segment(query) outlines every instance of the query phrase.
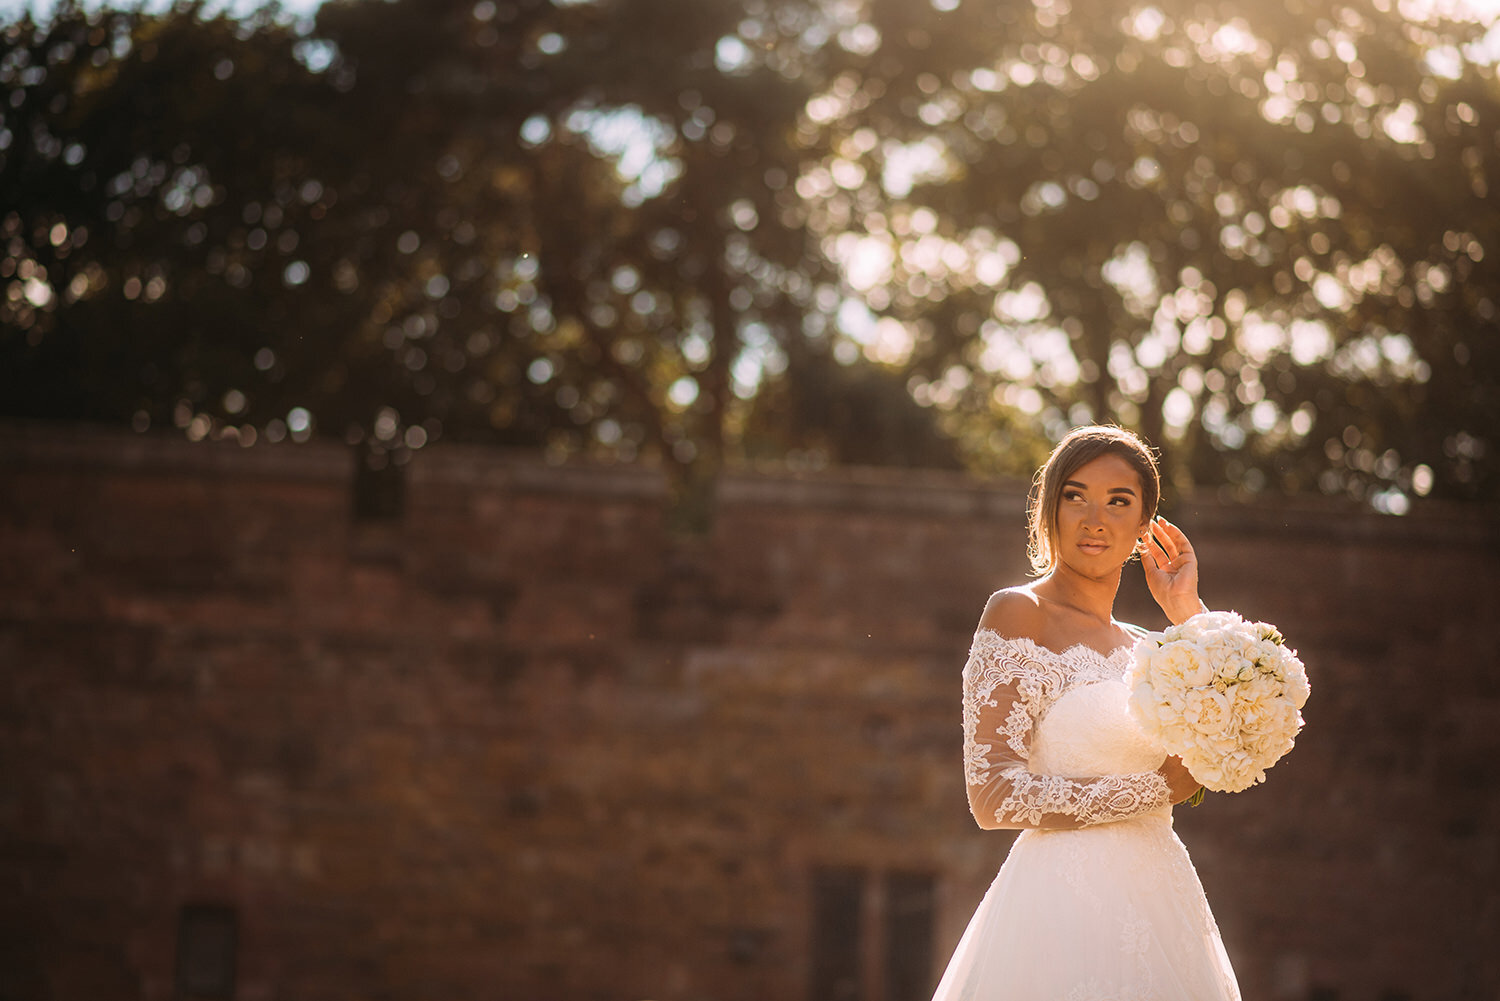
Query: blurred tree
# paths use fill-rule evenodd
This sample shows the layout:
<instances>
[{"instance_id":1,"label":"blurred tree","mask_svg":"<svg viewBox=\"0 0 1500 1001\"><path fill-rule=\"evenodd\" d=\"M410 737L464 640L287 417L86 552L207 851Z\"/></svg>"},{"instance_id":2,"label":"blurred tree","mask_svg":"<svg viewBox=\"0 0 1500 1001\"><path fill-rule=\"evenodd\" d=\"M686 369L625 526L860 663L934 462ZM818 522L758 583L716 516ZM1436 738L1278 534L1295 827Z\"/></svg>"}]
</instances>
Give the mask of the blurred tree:
<instances>
[{"instance_id":1,"label":"blurred tree","mask_svg":"<svg viewBox=\"0 0 1500 1001\"><path fill-rule=\"evenodd\" d=\"M18 83L7 110L0 176L10 207L2 224L21 295L10 297L4 345L7 410L12 413L178 423L192 434L310 434L314 426L373 440L372 459L438 432L444 419L481 426L496 440L537 445L570 415L521 376L533 352L494 333L496 284L512 284L520 239L515 223L480 228L479 220L514 216L528 195L503 175L470 171L465 152L488 138L472 129L474 98L462 82L433 73L470 21L466 4L457 23L425 5L364 5L327 11L354 50L345 57L328 42L305 40L265 12L242 24L223 17L204 20L202 4L184 4L161 16L106 11L90 14L67 2L45 28L24 21L5 32L4 75ZM487 393L463 395L456 378L472 362L484 369ZM488 404L503 393L506 412L492 415ZM487 122L514 131L519 119ZM524 73L515 56L501 63Z\"/></svg>"},{"instance_id":2,"label":"blurred tree","mask_svg":"<svg viewBox=\"0 0 1500 1001\"><path fill-rule=\"evenodd\" d=\"M443 435L668 462L687 522L702 524L715 471L735 456L949 465L1022 473L1069 422L1114 418L1162 443L1175 482L1346 493L1398 510L1411 493L1494 498L1497 398L1493 250L1494 75L1473 24L1416 21L1381 0L1327 6L1169 3L1088 9L1059 0L393 0L333 0L306 34L268 10L237 23L191 1L160 15L84 8L66 0L45 25L24 18L0 34L0 242L0 412L180 425L191 437L343 434L379 466Z\"/></svg>"},{"instance_id":3,"label":"blurred tree","mask_svg":"<svg viewBox=\"0 0 1500 1001\"><path fill-rule=\"evenodd\" d=\"M688 522L700 523L729 439L740 440L754 394L769 380L795 381L786 353L818 354L802 333L815 296L837 278L807 236L792 184L802 155L788 143L808 85L771 69L726 73L717 47L745 14L731 2L515 3L403 0L325 4L314 37L302 37L267 10L240 24L186 2L159 16L62 5L45 26L25 19L5 31L0 78L18 85L4 117L0 169L7 196L8 335L0 343L0 384L6 413L177 424L194 437L339 433L365 446L371 464L401 459L437 434L631 457L644 453L666 457ZM832 428L835 435L860 435L873 461L891 452L864 428ZM928 419L905 396L887 398L919 423ZM801 430L781 422L782 448L797 446Z\"/></svg>"},{"instance_id":4,"label":"blurred tree","mask_svg":"<svg viewBox=\"0 0 1500 1001\"><path fill-rule=\"evenodd\" d=\"M808 105L798 133L816 163L798 182L863 308L853 312L864 353L906 366L916 396L977 437L1015 408L1036 416L1054 436L1071 423L1114 418L1160 442L1177 483L1231 483L1244 495L1264 489L1348 493L1402 511L1413 493L1495 498L1500 482L1492 456L1500 423L1496 248L1487 246L1500 222L1489 193L1496 182L1496 47L1473 22L1414 19L1423 11L1379 0L1329 4L1162 1L1124 6L1052 1L868 0L838 34L841 66Z\"/></svg>"}]
</instances>

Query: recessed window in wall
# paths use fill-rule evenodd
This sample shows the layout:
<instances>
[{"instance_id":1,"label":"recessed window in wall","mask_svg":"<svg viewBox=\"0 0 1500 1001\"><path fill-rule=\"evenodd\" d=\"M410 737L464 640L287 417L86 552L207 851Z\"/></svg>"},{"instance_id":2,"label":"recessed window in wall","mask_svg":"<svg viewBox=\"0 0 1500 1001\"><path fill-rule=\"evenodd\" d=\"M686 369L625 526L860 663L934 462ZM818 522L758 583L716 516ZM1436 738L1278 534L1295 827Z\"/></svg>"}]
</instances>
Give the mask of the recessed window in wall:
<instances>
[{"instance_id":1,"label":"recessed window in wall","mask_svg":"<svg viewBox=\"0 0 1500 1001\"><path fill-rule=\"evenodd\" d=\"M811 941L809 1001L928 1001L935 985L933 963L934 881L930 873L902 871L874 872L858 868L829 866L816 868L812 874Z\"/></svg>"},{"instance_id":2,"label":"recessed window in wall","mask_svg":"<svg viewBox=\"0 0 1500 1001\"><path fill-rule=\"evenodd\" d=\"M862 905L865 874L862 870L840 867L820 867L814 871L812 885L812 923L810 999L825 1001L863 1001L863 982L861 957Z\"/></svg>"},{"instance_id":3,"label":"recessed window in wall","mask_svg":"<svg viewBox=\"0 0 1500 1001\"><path fill-rule=\"evenodd\" d=\"M398 520L403 515L405 498L405 467L395 461L391 453L370 451L357 456L353 486L353 509L356 520Z\"/></svg>"},{"instance_id":4,"label":"recessed window in wall","mask_svg":"<svg viewBox=\"0 0 1500 1001\"><path fill-rule=\"evenodd\" d=\"M886 874L884 904L886 974L885 1001L919 1001L930 997L935 986L932 982L933 966L934 880L930 873L891 872Z\"/></svg>"},{"instance_id":5,"label":"recessed window in wall","mask_svg":"<svg viewBox=\"0 0 1500 1001\"><path fill-rule=\"evenodd\" d=\"M178 997L188 999L230 999L234 994L238 938L237 917L234 908L218 905L195 904L182 907L179 917L176 962L176 985Z\"/></svg>"}]
</instances>

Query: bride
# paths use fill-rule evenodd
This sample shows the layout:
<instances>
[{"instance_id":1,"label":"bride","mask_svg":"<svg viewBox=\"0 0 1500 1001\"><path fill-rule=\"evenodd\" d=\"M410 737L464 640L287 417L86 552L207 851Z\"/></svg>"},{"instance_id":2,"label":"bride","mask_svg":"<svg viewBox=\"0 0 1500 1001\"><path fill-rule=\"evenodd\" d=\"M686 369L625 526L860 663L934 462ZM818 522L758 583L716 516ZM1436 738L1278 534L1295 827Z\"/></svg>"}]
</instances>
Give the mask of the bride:
<instances>
[{"instance_id":1,"label":"bride","mask_svg":"<svg viewBox=\"0 0 1500 1001\"><path fill-rule=\"evenodd\" d=\"M1160 481L1153 454L1136 435L1114 426L1077 428L1058 445L1036 477L1029 514L1029 556L1041 579L993 594L983 612L964 671L964 760L970 809L981 828L1022 830L963 936L936 991L934 1001L1228 1001L1241 995L1196 872L1172 828L1172 805L1191 797L1200 787L1177 758L1170 758L1132 721L1123 679L1139 629L1113 619L1113 607L1124 564L1139 552L1152 595L1174 624L1201 611L1196 557L1184 532L1156 514Z\"/></svg>"}]
</instances>

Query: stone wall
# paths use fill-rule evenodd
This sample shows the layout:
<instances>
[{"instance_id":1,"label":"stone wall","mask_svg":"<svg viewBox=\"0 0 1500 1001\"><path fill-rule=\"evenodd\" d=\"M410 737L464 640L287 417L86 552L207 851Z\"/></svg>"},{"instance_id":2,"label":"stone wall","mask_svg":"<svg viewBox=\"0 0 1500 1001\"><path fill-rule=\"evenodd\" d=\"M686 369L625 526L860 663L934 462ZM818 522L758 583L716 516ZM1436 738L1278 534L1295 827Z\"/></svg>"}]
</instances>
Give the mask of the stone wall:
<instances>
[{"instance_id":1,"label":"stone wall","mask_svg":"<svg viewBox=\"0 0 1500 1001\"><path fill-rule=\"evenodd\" d=\"M681 539L663 531L660 478L641 468L550 467L530 457L443 445L423 450L406 469L405 513L391 521L353 518L351 455L333 444L240 447L103 431L0 424L0 997L9 1001L154 1000L224 993L242 1001L557 999L561 1001L907 1001L930 988L1009 845L1010 834L978 831L967 814L960 772L958 670L986 594L1023 578L1022 489L946 475L860 471L727 478L713 534ZM1490 764L1500 746L1500 535L1492 512L1425 507L1396 519L1331 505L1227 507L1203 501L1173 510L1200 550L1207 601L1280 623L1308 664L1314 688L1305 735L1265 786L1177 813L1249 1000L1383 1001L1500 998L1500 785ZM1123 613L1159 626L1137 575L1127 575Z\"/></svg>"}]
</instances>

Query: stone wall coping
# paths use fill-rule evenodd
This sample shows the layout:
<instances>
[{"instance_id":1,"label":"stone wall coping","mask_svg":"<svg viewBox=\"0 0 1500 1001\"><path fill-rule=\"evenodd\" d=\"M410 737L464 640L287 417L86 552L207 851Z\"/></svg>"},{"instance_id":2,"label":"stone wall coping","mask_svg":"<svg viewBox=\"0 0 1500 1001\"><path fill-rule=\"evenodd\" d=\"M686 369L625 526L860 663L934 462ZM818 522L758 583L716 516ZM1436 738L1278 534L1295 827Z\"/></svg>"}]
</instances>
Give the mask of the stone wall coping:
<instances>
[{"instance_id":1,"label":"stone wall coping","mask_svg":"<svg viewBox=\"0 0 1500 1001\"><path fill-rule=\"evenodd\" d=\"M980 480L970 475L946 471L863 467L840 467L801 471L765 468L728 470L721 476L715 492L720 506L809 507L981 517L1024 513L1026 486L1018 482ZM552 465L534 454L470 445L439 444L426 450L409 466L413 484L456 484L467 488L515 489L664 500L668 491L666 475L659 467L577 461Z\"/></svg>"},{"instance_id":2,"label":"stone wall coping","mask_svg":"<svg viewBox=\"0 0 1500 1001\"><path fill-rule=\"evenodd\" d=\"M347 482L353 475L353 451L342 443L317 438L304 443L260 443L247 447L233 441L188 441L180 432L152 431L141 433L106 425L55 422L0 420L0 462L6 467L21 465L44 468L117 471L154 474L175 473L213 476L217 478L273 478L277 480Z\"/></svg>"},{"instance_id":3,"label":"stone wall coping","mask_svg":"<svg viewBox=\"0 0 1500 1001\"><path fill-rule=\"evenodd\" d=\"M407 466L408 483L419 491L427 487L456 487L460 489L557 493L580 496L608 496L654 502L666 500L667 484L663 471L644 464L607 463L585 460L554 462L533 451L508 447L440 442L424 448Z\"/></svg>"},{"instance_id":4,"label":"stone wall coping","mask_svg":"<svg viewBox=\"0 0 1500 1001\"><path fill-rule=\"evenodd\" d=\"M189 442L173 431L136 432L108 426L0 419L0 468L32 467L207 475L217 478L273 479L341 484L351 481L356 454L351 447L329 439L244 446L228 441ZM762 468L728 470L716 488L721 508L824 508L851 512L918 514L959 519L1024 517L1028 484L1018 479L983 479L962 472L864 467L840 467L801 471ZM1337 497L1269 497L1253 505L1225 502L1211 490L1200 490L1178 500L1172 511L1187 527L1233 535L1290 534L1311 539L1380 539L1396 545L1439 543L1500 549L1500 506L1420 500L1406 516L1381 515ZM419 497L426 487L603 497L658 503L667 497L667 481L662 469L643 464L614 464L583 460L552 463L533 451L439 441L417 453L406 468L411 487Z\"/></svg>"}]
</instances>

